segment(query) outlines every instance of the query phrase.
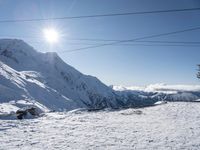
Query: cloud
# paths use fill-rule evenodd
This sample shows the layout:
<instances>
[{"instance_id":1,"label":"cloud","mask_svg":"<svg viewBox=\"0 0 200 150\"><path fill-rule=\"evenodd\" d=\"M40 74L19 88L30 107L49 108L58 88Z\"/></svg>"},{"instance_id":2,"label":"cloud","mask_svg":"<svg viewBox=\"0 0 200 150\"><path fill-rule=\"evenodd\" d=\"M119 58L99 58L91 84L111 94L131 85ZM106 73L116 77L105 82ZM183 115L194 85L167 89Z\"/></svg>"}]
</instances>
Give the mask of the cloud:
<instances>
[{"instance_id":1,"label":"cloud","mask_svg":"<svg viewBox=\"0 0 200 150\"><path fill-rule=\"evenodd\" d=\"M191 92L195 92L200 91L200 85L169 85L161 83L161 84L159 83L157 84L153 84L146 86L132 86L128 87L120 86L113 86L113 89L117 91L139 91L150 92L154 92L171 93L176 93L180 91Z\"/></svg>"}]
</instances>

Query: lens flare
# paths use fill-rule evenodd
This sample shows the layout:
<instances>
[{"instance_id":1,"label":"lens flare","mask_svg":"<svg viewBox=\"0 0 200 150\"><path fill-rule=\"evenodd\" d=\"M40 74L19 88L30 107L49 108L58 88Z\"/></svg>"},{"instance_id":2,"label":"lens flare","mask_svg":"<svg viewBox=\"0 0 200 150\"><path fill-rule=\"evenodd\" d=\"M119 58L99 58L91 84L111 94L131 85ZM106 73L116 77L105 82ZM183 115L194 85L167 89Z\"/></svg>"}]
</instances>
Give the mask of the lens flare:
<instances>
[{"instance_id":1,"label":"lens flare","mask_svg":"<svg viewBox=\"0 0 200 150\"><path fill-rule=\"evenodd\" d=\"M47 42L52 43L57 43L59 40L59 33L53 28L47 28L43 30L44 37Z\"/></svg>"}]
</instances>

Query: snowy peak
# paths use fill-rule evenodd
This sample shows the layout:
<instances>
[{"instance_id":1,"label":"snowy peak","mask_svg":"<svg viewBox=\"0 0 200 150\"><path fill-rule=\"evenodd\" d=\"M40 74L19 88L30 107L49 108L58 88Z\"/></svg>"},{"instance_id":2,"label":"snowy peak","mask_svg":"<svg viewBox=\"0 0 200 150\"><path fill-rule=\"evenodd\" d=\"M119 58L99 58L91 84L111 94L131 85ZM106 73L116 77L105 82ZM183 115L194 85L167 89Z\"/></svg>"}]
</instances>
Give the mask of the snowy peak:
<instances>
[{"instance_id":1,"label":"snowy peak","mask_svg":"<svg viewBox=\"0 0 200 150\"><path fill-rule=\"evenodd\" d=\"M54 52L41 53L36 51L32 47L20 40L0 40L0 60L3 67L4 65L4 70L11 70L11 76L8 76L2 71L3 78L0 79L4 81L4 87L11 85L9 88L11 89L16 86L18 87L19 95L25 95L26 99L30 98L36 101L38 101L44 104L50 108L56 109L57 104L57 109L62 108L71 109L68 105L62 103L69 100L73 102L71 108L76 105L76 107L83 107L100 108L112 106L116 105L114 91L108 87L101 82L95 77L89 76L84 75L72 67L68 65ZM49 100L50 104L46 104ZM47 93L51 91L51 94ZM63 105L61 108L61 103ZM22 82L23 86L21 87ZM7 79L5 82L5 78ZM40 92L43 91L43 93Z\"/></svg>"},{"instance_id":2,"label":"snowy peak","mask_svg":"<svg viewBox=\"0 0 200 150\"><path fill-rule=\"evenodd\" d=\"M108 87L95 77L87 75L81 73L71 66L67 64L59 57L57 53L53 52L42 53L37 51L33 48L21 40L2 39L4 40L0 40L0 103L4 102L24 100L40 104L48 109L59 110L69 110L77 108L87 108L92 109L113 108L130 107L147 106L152 105L156 102L161 100L180 101L192 101L200 98L200 92L196 91L181 91L179 87L154 86L152 85L142 89L133 87L129 88L121 87Z\"/></svg>"},{"instance_id":3,"label":"snowy peak","mask_svg":"<svg viewBox=\"0 0 200 150\"><path fill-rule=\"evenodd\" d=\"M4 40L0 40L0 60L14 69L19 70L17 71L29 70L29 68L34 65L32 65L30 64L35 64L35 61L37 61L37 58L40 54L30 46L21 40L13 39L15 40L7 39L2 39Z\"/></svg>"},{"instance_id":4,"label":"snowy peak","mask_svg":"<svg viewBox=\"0 0 200 150\"><path fill-rule=\"evenodd\" d=\"M30 46L23 41L22 40L14 39L15 40L7 39L2 39L4 40L0 40L0 54L6 57L12 56L13 57L15 56L16 58L17 56L19 57L22 56L20 57L28 56L26 57L34 56L34 54L38 53Z\"/></svg>"}]
</instances>

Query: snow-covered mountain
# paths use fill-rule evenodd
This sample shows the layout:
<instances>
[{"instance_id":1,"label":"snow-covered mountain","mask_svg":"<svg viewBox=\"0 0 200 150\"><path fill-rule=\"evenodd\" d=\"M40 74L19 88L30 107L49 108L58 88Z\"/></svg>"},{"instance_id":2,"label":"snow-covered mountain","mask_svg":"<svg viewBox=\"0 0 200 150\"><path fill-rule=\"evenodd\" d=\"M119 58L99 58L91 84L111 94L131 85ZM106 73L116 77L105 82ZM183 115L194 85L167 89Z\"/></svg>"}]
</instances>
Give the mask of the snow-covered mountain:
<instances>
[{"instance_id":1,"label":"snow-covered mountain","mask_svg":"<svg viewBox=\"0 0 200 150\"><path fill-rule=\"evenodd\" d=\"M80 108L100 109L108 107L112 108L129 107L152 105L154 103L159 100L195 100L200 98L199 92L183 91L179 91L175 93L166 93L158 91L146 91L126 89L120 91L115 88L108 87L95 77L82 74L74 68L66 64L56 53L52 52L43 53L39 52L21 40L13 39L2 39L0 42L0 103L15 101L15 103L22 100L36 104L45 110L70 110Z\"/></svg>"},{"instance_id":2,"label":"snow-covered mountain","mask_svg":"<svg viewBox=\"0 0 200 150\"><path fill-rule=\"evenodd\" d=\"M6 39L4 40L0 40L0 102L7 102L13 100L17 100L24 99L38 102L50 109L58 110L63 109L69 110L71 109L85 107L94 108L115 107L116 103L115 94L112 89L108 87L96 78L88 75L84 75L72 67L66 64L56 53L52 52L42 53L35 50L30 46L24 42L20 40L15 39L15 40Z\"/></svg>"},{"instance_id":3,"label":"snow-covered mountain","mask_svg":"<svg viewBox=\"0 0 200 150\"><path fill-rule=\"evenodd\" d=\"M117 93L123 97L131 97L134 95L138 96L142 96L143 98L147 98L151 100L152 101L164 101L162 100L169 101L195 101L199 99L200 97L200 85L176 85L158 84L153 84L145 87L133 86L129 87L117 86L112 86L112 87L116 92Z\"/></svg>"}]
</instances>

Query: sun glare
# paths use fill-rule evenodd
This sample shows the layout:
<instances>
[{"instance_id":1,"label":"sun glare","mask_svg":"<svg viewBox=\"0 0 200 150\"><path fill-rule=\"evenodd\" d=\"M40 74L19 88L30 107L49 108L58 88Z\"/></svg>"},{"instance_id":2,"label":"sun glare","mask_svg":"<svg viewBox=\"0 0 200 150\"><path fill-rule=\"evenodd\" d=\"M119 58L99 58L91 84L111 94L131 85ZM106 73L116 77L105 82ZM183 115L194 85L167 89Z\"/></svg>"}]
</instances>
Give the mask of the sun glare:
<instances>
[{"instance_id":1,"label":"sun glare","mask_svg":"<svg viewBox=\"0 0 200 150\"><path fill-rule=\"evenodd\" d=\"M52 43L57 43L59 39L59 34L55 29L51 28L47 28L43 30L44 37L47 42Z\"/></svg>"}]
</instances>

